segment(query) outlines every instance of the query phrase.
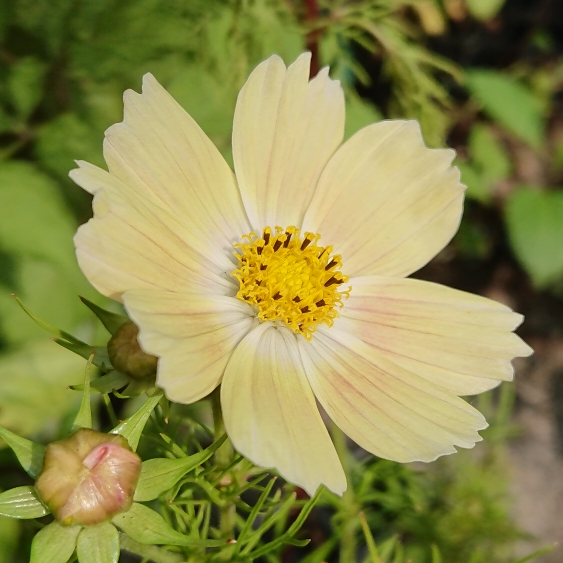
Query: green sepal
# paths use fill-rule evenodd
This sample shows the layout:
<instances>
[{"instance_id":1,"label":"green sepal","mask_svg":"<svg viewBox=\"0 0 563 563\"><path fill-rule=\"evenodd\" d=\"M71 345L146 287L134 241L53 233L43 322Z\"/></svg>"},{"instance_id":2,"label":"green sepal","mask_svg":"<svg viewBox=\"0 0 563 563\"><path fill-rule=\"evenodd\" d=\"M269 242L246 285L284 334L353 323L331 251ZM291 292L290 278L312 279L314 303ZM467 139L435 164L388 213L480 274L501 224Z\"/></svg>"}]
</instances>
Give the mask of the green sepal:
<instances>
[{"instance_id":1,"label":"green sepal","mask_svg":"<svg viewBox=\"0 0 563 563\"><path fill-rule=\"evenodd\" d=\"M86 527L81 530L78 536L77 543L77 555L79 563L117 563L119 558L120 550L119 534L115 527L109 521L98 525Z\"/></svg>"},{"instance_id":2,"label":"green sepal","mask_svg":"<svg viewBox=\"0 0 563 563\"><path fill-rule=\"evenodd\" d=\"M158 403L163 395L163 390L158 390L143 404L137 412L114 428L111 433L122 435L127 439L132 450L136 451L144 427L151 413Z\"/></svg>"},{"instance_id":3,"label":"green sepal","mask_svg":"<svg viewBox=\"0 0 563 563\"><path fill-rule=\"evenodd\" d=\"M142 380L129 378L127 387L121 392L116 392L115 395L119 398L125 399L138 396L150 389L155 389L154 378L151 380Z\"/></svg>"},{"instance_id":4,"label":"green sepal","mask_svg":"<svg viewBox=\"0 0 563 563\"><path fill-rule=\"evenodd\" d=\"M129 322L130 319L123 315L111 312L100 307L84 297L80 296L80 300L94 313L111 335L115 334L120 327L127 322Z\"/></svg>"},{"instance_id":5,"label":"green sepal","mask_svg":"<svg viewBox=\"0 0 563 563\"><path fill-rule=\"evenodd\" d=\"M85 343L75 344L59 338L52 339L58 344L63 347L86 359L88 359L94 352L94 357L93 364L105 371L110 371L113 367L109 358L106 347L98 346L92 346Z\"/></svg>"},{"instance_id":6,"label":"green sepal","mask_svg":"<svg viewBox=\"0 0 563 563\"><path fill-rule=\"evenodd\" d=\"M145 506L134 502L131 509L114 517L112 522L131 538L139 543L147 545L170 545L200 547L211 547L224 546L226 541L220 540L205 540L195 539L180 533L171 528L159 514Z\"/></svg>"},{"instance_id":7,"label":"green sepal","mask_svg":"<svg viewBox=\"0 0 563 563\"><path fill-rule=\"evenodd\" d=\"M52 334L56 337L64 340L68 342L77 345L89 346L87 344L76 338L72 335L49 324L33 314L27 308L19 298L14 294L12 294L20 306L26 314L40 326L44 329Z\"/></svg>"},{"instance_id":8,"label":"green sepal","mask_svg":"<svg viewBox=\"0 0 563 563\"><path fill-rule=\"evenodd\" d=\"M36 534L32 542L30 563L67 563L74 552L81 527L77 526L69 527L64 527L56 522L52 522Z\"/></svg>"},{"instance_id":9,"label":"green sepal","mask_svg":"<svg viewBox=\"0 0 563 563\"><path fill-rule=\"evenodd\" d=\"M108 373L91 381L90 386L91 391L102 394L110 393L122 388L131 381L130 377L116 370L113 370ZM71 385L70 388L77 391L84 391L84 384L80 384L78 385Z\"/></svg>"},{"instance_id":10,"label":"green sepal","mask_svg":"<svg viewBox=\"0 0 563 563\"><path fill-rule=\"evenodd\" d=\"M0 426L0 436L14 452L22 468L34 479L38 477L42 469L45 450L44 446L23 438Z\"/></svg>"},{"instance_id":11,"label":"green sepal","mask_svg":"<svg viewBox=\"0 0 563 563\"><path fill-rule=\"evenodd\" d=\"M212 456L215 451L223 444L227 437L225 434L217 441L203 451L188 457L184 457L179 459L153 459L143 462L140 477L135 491L134 500L143 502L153 500L170 489L186 474L199 466Z\"/></svg>"},{"instance_id":12,"label":"green sepal","mask_svg":"<svg viewBox=\"0 0 563 563\"><path fill-rule=\"evenodd\" d=\"M21 519L31 519L43 517L51 512L40 500L34 487L30 486L22 486L5 491L0 494L0 515Z\"/></svg>"},{"instance_id":13,"label":"green sepal","mask_svg":"<svg viewBox=\"0 0 563 563\"><path fill-rule=\"evenodd\" d=\"M85 375L84 388L80 407L72 425L71 429L72 433L80 428L92 428L92 418L90 394L90 378L93 359L96 354L92 353L88 360L85 370Z\"/></svg>"}]
</instances>

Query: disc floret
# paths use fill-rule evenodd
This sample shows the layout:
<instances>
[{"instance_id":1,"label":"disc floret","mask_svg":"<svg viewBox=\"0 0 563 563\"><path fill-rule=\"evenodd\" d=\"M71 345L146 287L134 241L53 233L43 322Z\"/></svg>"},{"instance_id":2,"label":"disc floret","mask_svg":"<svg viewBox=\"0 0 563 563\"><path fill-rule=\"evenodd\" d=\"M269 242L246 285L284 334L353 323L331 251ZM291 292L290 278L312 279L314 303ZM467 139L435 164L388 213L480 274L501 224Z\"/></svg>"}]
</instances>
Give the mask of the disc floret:
<instances>
[{"instance_id":1,"label":"disc floret","mask_svg":"<svg viewBox=\"0 0 563 563\"><path fill-rule=\"evenodd\" d=\"M274 233L270 227L265 228L262 235L252 232L243 236L240 243L235 244L238 268L231 273L238 279L240 285L237 297L255 307L259 319L263 321L281 321L295 332L310 340L318 325L322 323L330 327L339 315L338 310L343 305L342 299L347 298L351 288L340 292L340 286L350 279L340 271L342 264L340 255L331 256L332 246L323 247L318 244L321 235L309 232L302 233L294 225L284 229L276 225Z\"/></svg>"}]
</instances>

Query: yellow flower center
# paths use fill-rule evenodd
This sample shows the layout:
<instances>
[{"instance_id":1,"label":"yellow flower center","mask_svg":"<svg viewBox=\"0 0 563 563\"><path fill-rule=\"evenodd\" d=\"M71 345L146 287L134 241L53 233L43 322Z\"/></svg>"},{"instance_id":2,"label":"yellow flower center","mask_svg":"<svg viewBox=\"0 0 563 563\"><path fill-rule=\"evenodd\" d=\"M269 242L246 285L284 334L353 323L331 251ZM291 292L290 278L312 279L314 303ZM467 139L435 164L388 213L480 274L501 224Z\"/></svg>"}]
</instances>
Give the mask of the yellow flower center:
<instances>
[{"instance_id":1,"label":"yellow flower center","mask_svg":"<svg viewBox=\"0 0 563 563\"><path fill-rule=\"evenodd\" d=\"M336 309L343 307L342 298L348 298L351 288L340 292L339 287L350 279L341 273L341 256L331 256L332 246L318 246L320 235L308 232L302 235L297 227L291 226L285 229L275 226L275 235L268 226L260 237L255 231L243 236L240 243L235 245L239 267L231 273L239 280L240 287L236 297L256 307L258 319L265 321L282 321L295 332L310 340L320 322L330 326L339 315Z\"/></svg>"}]
</instances>

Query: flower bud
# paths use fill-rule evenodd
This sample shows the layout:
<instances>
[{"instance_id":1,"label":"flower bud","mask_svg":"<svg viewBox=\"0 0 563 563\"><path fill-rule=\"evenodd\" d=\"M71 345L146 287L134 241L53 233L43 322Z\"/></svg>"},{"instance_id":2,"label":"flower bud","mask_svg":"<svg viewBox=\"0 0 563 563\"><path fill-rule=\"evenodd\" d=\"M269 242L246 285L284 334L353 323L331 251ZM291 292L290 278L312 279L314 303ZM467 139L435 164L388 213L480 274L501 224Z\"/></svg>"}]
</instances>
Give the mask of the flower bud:
<instances>
[{"instance_id":1,"label":"flower bud","mask_svg":"<svg viewBox=\"0 0 563 563\"><path fill-rule=\"evenodd\" d=\"M92 525L100 523L130 508L141 469L141 460L130 448L126 439L119 435L101 433L90 429L80 429L68 439L52 443L46 448L42 471L36 483L36 489L41 499L50 509L58 521L64 525Z\"/></svg>"},{"instance_id":2,"label":"flower bud","mask_svg":"<svg viewBox=\"0 0 563 563\"><path fill-rule=\"evenodd\" d=\"M147 379L155 376L157 367L157 358L144 352L141 348L138 342L138 334L139 330L136 324L132 322L127 322L117 330L108 343L107 347L109 357L113 367L117 370L135 379Z\"/></svg>"}]
</instances>

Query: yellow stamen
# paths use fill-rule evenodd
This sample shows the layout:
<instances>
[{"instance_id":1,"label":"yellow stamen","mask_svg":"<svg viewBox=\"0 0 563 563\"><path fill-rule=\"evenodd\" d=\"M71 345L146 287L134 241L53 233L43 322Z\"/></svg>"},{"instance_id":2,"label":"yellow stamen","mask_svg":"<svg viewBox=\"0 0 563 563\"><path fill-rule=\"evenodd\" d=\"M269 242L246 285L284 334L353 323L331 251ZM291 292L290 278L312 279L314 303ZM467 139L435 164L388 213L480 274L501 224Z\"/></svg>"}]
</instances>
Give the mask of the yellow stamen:
<instances>
[{"instance_id":1,"label":"yellow stamen","mask_svg":"<svg viewBox=\"0 0 563 563\"><path fill-rule=\"evenodd\" d=\"M275 226L275 235L268 226L260 237L255 231L243 236L241 242L235 245L239 266L231 274L239 280L240 287L236 297L256 307L258 319L265 321L282 321L295 332L310 340L320 322L330 326L339 315L337 309L343 307L342 298L348 298L351 288L344 291L339 291L341 285L350 279L339 271L342 265L340 255L331 256L332 246L322 247L318 245L320 235L309 232L302 234L294 225L284 229Z\"/></svg>"}]
</instances>

